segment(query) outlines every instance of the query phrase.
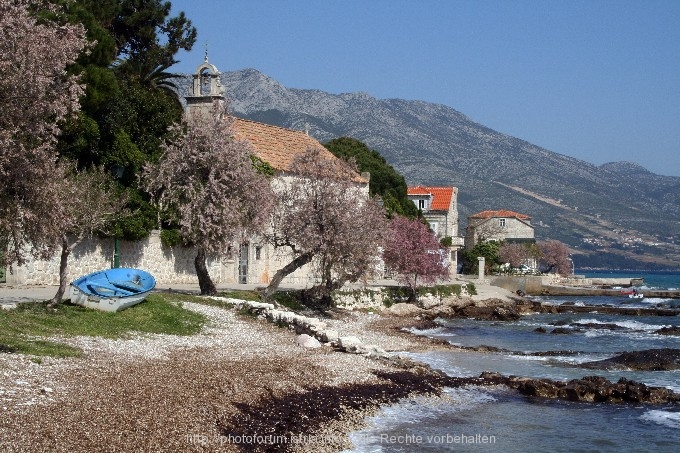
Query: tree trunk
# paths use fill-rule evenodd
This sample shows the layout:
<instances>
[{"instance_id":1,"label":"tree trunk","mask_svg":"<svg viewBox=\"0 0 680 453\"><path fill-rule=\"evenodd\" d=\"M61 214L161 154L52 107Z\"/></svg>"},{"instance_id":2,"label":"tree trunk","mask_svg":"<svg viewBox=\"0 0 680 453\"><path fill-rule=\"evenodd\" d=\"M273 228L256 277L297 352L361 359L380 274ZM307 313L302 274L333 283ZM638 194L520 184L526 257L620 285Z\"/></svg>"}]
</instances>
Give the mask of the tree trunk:
<instances>
[{"instance_id":1,"label":"tree trunk","mask_svg":"<svg viewBox=\"0 0 680 453\"><path fill-rule=\"evenodd\" d=\"M197 251L197 255L195 258L195 268L199 283L200 291L200 295L215 295L217 291L215 286L211 279L207 268L205 251L202 247L198 247Z\"/></svg>"},{"instance_id":2,"label":"tree trunk","mask_svg":"<svg viewBox=\"0 0 680 453\"><path fill-rule=\"evenodd\" d=\"M419 301L418 292L418 286L417 282L418 276L416 273L413 277L413 283L410 288L411 288L411 294L409 300L410 301L417 303Z\"/></svg>"},{"instance_id":3,"label":"tree trunk","mask_svg":"<svg viewBox=\"0 0 680 453\"><path fill-rule=\"evenodd\" d=\"M285 277L312 260L314 254L308 253L300 255L288 264L276 272L263 294L264 299L269 299L276 290L283 279Z\"/></svg>"},{"instance_id":4,"label":"tree trunk","mask_svg":"<svg viewBox=\"0 0 680 453\"><path fill-rule=\"evenodd\" d=\"M330 279L326 279L324 283L314 286L304 291L304 298L310 306L320 309L330 308L333 302L332 298L332 294L335 290L339 289L344 285L344 281L334 281Z\"/></svg>"},{"instance_id":5,"label":"tree trunk","mask_svg":"<svg viewBox=\"0 0 680 453\"><path fill-rule=\"evenodd\" d=\"M50 301L47 308L53 308L61 302L66 289L67 281L67 261L71 251L71 247L69 247L68 241L65 234L62 238L62 248L60 260L60 264L59 271L60 281L58 289L55 295Z\"/></svg>"}]
</instances>

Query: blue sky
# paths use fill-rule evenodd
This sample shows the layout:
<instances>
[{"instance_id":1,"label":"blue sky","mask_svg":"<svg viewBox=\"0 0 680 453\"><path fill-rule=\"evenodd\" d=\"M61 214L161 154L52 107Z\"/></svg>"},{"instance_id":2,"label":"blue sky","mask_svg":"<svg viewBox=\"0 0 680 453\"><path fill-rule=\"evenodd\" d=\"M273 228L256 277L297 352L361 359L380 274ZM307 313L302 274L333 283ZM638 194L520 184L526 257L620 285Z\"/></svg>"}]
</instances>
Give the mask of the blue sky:
<instances>
[{"instance_id":1,"label":"blue sky","mask_svg":"<svg viewBox=\"0 0 680 453\"><path fill-rule=\"evenodd\" d=\"M636 162L658 174L680 176L680 0L565 0L475 0L171 0L174 14L183 10L199 31L197 43L190 53L182 52L173 71L192 73L202 61L207 41L210 62L224 72L253 67L290 88L316 89L334 93L363 91L379 99L396 98L427 101L450 106L485 126L557 152L596 164L622 160Z\"/></svg>"}]
</instances>

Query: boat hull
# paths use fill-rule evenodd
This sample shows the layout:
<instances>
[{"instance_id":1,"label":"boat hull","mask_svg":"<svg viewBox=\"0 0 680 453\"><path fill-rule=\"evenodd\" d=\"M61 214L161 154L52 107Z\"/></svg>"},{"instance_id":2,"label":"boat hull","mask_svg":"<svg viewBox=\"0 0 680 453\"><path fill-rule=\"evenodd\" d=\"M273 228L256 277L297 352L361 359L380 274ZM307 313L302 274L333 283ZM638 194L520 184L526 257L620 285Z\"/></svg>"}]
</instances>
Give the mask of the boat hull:
<instances>
[{"instance_id":1,"label":"boat hull","mask_svg":"<svg viewBox=\"0 0 680 453\"><path fill-rule=\"evenodd\" d=\"M143 301L155 286L155 278L147 272L142 270L129 268L115 268L86 275L72 282L70 286L70 295L71 303L107 312L116 312L135 305Z\"/></svg>"}]
</instances>

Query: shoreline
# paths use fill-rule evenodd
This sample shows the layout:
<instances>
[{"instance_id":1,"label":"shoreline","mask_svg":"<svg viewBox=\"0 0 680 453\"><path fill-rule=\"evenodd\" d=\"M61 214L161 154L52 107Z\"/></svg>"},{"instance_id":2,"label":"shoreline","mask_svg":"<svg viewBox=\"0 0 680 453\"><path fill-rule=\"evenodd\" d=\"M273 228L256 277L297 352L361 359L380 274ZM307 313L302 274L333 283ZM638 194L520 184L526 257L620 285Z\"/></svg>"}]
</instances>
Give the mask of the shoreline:
<instances>
[{"instance_id":1,"label":"shoreline","mask_svg":"<svg viewBox=\"0 0 680 453\"><path fill-rule=\"evenodd\" d=\"M402 371L392 363L358 354L337 352L329 346L311 350L297 345L295 333L262 320L240 315L235 310L185 302L186 308L205 314L209 321L201 333L188 337L165 335L140 335L114 340L97 337L61 338L63 342L84 349L83 357L62 359L44 358L37 360L17 354L0 354L0 446L3 451L60 451L69 452L107 450L174 451L261 451L280 450L281 445L241 445L229 441L229 431L241 426L256 426L253 420L266 420L259 429L270 426L287 435L292 441L282 448L286 451L305 451L303 440L333 440L314 447L315 451L336 451L351 447L347 434L363 426L365 416L385 404L395 402L413 393L436 395L435 387L423 380L425 369ZM393 324L372 326L379 316L365 313L338 312L335 319L324 320L349 335L357 335L380 344L389 351L422 350L437 346L430 340L405 333L395 333ZM299 404L313 412L314 417L292 409ZM328 417L322 413L335 404L334 416Z\"/></svg>"},{"instance_id":2,"label":"shoreline","mask_svg":"<svg viewBox=\"0 0 680 453\"><path fill-rule=\"evenodd\" d=\"M311 443L315 451L341 451L352 447L348 434L367 426L367 418L387 405L420 396L442 399L444 386L505 384L503 377L473 378L451 378L429 367L398 356L400 352L431 351L457 348L447 343L403 330L408 327L427 328L432 322L426 311L415 307L392 307L380 315L357 311L331 310L331 318L322 320L344 335L354 335L397 356L385 357L339 352L329 345L311 350L297 345L295 333L260 319L239 315L236 310L186 302L184 307L205 314L210 322L195 336L142 335L116 340L93 337L67 338L62 341L84 349L84 357L72 359L46 359L39 364L24 356L0 353L0 445L4 451L87 451L102 450L223 451L308 451ZM516 303L516 296L499 288L482 286L475 297L456 299L456 305L486 309L500 303Z\"/></svg>"}]
</instances>

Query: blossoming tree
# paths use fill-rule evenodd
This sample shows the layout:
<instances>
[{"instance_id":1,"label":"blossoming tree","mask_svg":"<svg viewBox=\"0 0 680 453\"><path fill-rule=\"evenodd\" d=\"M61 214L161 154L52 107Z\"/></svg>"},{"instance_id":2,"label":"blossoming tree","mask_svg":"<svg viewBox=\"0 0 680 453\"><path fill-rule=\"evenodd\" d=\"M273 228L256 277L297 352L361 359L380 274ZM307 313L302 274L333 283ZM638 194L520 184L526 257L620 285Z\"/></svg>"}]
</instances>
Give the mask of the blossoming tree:
<instances>
[{"instance_id":1,"label":"blossoming tree","mask_svg":"<svg viewBox=\"0 0 680 453\"><path fill-rule=\"evenodd\" d=\"M397 279L410 288L412 301L417 299L418 286L424 283L434 283L441 279L447 278L449 274L448 265L443 258L443 253L446 249L442 248L434 233L424 224L416 219L411 219L401 216L395 216L390 223L387 237L383 254L383 259L386 266L397 274Z\"/></svg>"},{"instance_id":2,"label":"blossoming tree","mask_svg":"<svg viewBox=\"0 0 680 453\"><path fill-rule=\"evenodd\" d=\"M84 31L82 27L54 22L43 17L39 20L31 13L38 4L29 0L0 0L0 265L23 264L29 256L42 259L51 259L59 245L61 236L69 220L69 213L62 191L67 168L58 158L55 146L62 121L79 109L78 99L83 92L75 77L66 75L66 67L73 62L84 47ZM38 10L45 12L51 8L41 1ZM50 13L58 14L55 7Z\"/></svg>"},{"instance_id":3,"label":"blossoming tree","mask_svg":"<svg viewBox=\"0 0 680 453\"><path fill-rule=\"evenodd\" d=\"M144 184L162 210L179 224L180 233L185 244L196 247L195 268L202 294L216 294L216 289L208 271L206 261L207 256L224 256L234 242L238 243L264 228L274 201L274 195L267 177L258 171L252 160L253 150L248 142L234 138L233 119L224 115L221 103L216 102L211 112L193 117L189 123L175 126L173 137L163 145L164 153L158 165L147 165L144 169Z\"/></svg>"},{"instance_id":4,"label":"blossoming tree","mask_svg":"<svg viewBox=\"0 0 680 453\"><path fill-rule=\"evenodd\" d=\"M569 251L565 244L557 240L551 240L547 241L541 242L538 245L540 252L540 256L539 261L541 266L545 268L545 273L554 272L561 275L568 275L572 273L572 264L569 255Z\"/></svg>"},{"instance_id":5,"label":"blossoming tree","mask_svg":"<svg viewBox=\"0 0 680 453\"><path fill-rule=\"evenodd\" d=\"M385 220L384 211L376 201L361 193L356 180L358 174L353 166L343 160L325 158L318 149L310 149L294 160L291 170L294 176L284 182L278 191L280 200L274 212L266 237L274 247L292 252L292 260L276 272L265 292L265 298L272 295L284 277L305 265L310 264L312 271L319 279L319 284L304 292L308 301L322 308L330 304L332 291L340 288L347 282L354 282L376 269L384 234Z\"/></svg>"}]
</instances>

